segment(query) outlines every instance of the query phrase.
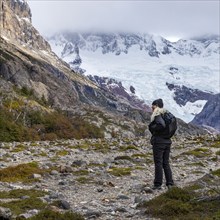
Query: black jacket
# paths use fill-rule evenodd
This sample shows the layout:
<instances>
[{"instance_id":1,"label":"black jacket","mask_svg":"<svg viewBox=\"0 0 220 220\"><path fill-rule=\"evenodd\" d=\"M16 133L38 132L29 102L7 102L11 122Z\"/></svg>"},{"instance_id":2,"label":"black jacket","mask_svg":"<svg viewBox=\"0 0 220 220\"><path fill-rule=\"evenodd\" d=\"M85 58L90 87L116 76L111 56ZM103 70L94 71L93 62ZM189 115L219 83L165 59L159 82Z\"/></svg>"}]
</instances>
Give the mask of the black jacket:
<instances>
[{"instance_id":1,"label":"black jacket","mask_svg":"<svg viewBox=\"0 0 220 220\"><path fill-rule=\"evenodd\" d=\"M170 138L166 138L164 137L167 132L166 130L166 126L165 122L162 117L161 115L163 111L161 111L159 110L157 114L154 116L152 121L149 125L149 129L152 135L151 139L151 143L152 145L159 144L170 144L172 143Z\"/></svg>"}]
</instances>

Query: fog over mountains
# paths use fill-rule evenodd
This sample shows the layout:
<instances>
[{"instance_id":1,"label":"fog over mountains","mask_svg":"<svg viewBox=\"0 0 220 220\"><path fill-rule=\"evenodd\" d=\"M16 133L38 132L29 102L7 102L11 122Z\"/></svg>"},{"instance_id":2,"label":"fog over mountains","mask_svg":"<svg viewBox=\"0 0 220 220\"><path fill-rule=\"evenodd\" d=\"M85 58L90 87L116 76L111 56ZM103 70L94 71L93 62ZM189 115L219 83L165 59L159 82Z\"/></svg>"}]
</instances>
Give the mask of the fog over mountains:
<instances>
[{"instance_id":1,"label":"fog over mountains","mask_svg":"<svg viewBox=\"0 0 220 220\"><path fill-rule=\"evenodd\" d=\"M102 77L106 77L113 78L121 82L127 91L131 93L130 88L131 86L135 88L135 93L139 98L144 100L149 106L153 100L160 97L164 99L165 107L182 119L187 122L192 121L196 114L200 113L207 102L213 95L219 93L219 59L220 49L219 44L220 40L219 36L214 35L204 36L186 40L180 40L174 43L170 42L161 36L155 36L147 34L129 33L76 33L67 32L54 35L48 39L53 51L65 61L69 63L72 69L86 75L96 75Z\"/></svg>"}]
</instances>

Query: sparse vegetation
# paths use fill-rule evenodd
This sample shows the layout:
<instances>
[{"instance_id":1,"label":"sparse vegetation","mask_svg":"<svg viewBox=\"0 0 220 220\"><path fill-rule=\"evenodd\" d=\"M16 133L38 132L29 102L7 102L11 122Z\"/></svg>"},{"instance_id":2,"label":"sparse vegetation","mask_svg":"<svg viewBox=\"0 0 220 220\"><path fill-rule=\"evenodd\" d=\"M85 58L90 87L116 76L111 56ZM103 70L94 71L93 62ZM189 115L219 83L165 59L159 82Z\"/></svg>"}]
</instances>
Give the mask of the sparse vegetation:
<instances>
[{"instance_id":1,"label":"sparse vegetation","mask_svg":"<svg viewBox=\"0 0 220 220\"><path fill-rule=\"evenodd\" d=\"M14 198L20 198L25 195L25 196L34 197L32 198L42 197L46 195L48 193L38 190L30 190L18 189L14 189L16 190L6 191L1 191L0 197L1 199Z\"/></svg>"},{"instance_id":2,"label":"sparse vegetation","mask_svg":"<svg viewBox=\"0 0 220 220\"><path fill-rule=\"evenodd\" d=\"M87 170L76 170L78 171L74 171L73 174L77 176L84 175L88 175L89 173L89 171Z\"/></svg>"},{"instance_id":3,"label":"sparse vegetation","mask_svg":"<svg viewBox=\"0 0 220 220\"><path fill-rule=\"evenodd\" d=\"M220 150L216 152L216 155L220 155Z\"/></svg>"},{"instance_id":4,"label":"sparse vegetation","mask_svg":"<svg viewBox=\"0 0 220 220\"><path fill-rule=\"evenodd\" d=\"M65 138L66 139L74 138L78 139L85 138L102 138L104 135L102 130L79 117L73 118L69 118L61 112L45 112L29 110L23 106L23 102L15 101L7 101L3 107L0 107L0 141L10 142L13 141L24 141L53 140Z\"/></svg>"},{"instance_id":5,"label":"sparse vegetation","mask_svg":"<svg viewBox=\"0 0 220 220\"><path fill-rule=\"evenodd\" d=\"M220 177L220 169L216 169L218 170L212 171L212 174L217 176Z\"/></svg>"},{"instance_id":6,"label":"sparse vegetation","mask_svg":"<svg viewBox=\"0 0 220 220\"><path fill-rule=\"evenodd\" d=\"M133 160L130 156L126 155L121 155L123 156L119 156L115 157L114 161L115 159L116 161L119 160L125 160L132 161Z\"/></svg>"},{"instance_id":7,"label":"sparse vegetation","mask_svg":"<svg viewBox=\"0 0 220 220\"><path fill-rule=\"evenodd\" d=\"M184 155L191 155L199 158L204 157L210 156L211 154L210 150L206 148L196 148L196 149L189 151L185 152Z\"/></svg>"},{"instance_id":8,"label":"sparse vegetation","mask_svg":"<svg viewBox=\"0 0 220 220\"><path fill-rule=\"evenodd\" d=\"M114 167L110 169L109 168L108 172L113 175L116 176L120 176L131 175L132 168L127 167L129 168L123 167Z\"/></svg>"},{"instance_id":9,"label":"sparse vegetation","mask_svg":"<svg viewBox=\"0 0 220 220\"><path fill-rule=\"evenodd\" d=\"M220 141L218 140L214 141L210 146L210 147L215 148L220 148Z\"/></svg>"},{"instance_id":10,"label":"sparse vegetation","mask_svg":"<svg viewBox=\"0 0 220 220\"><path fill-rule=\"evenodd\" d=\"M120 149L120 151L135 150L139 150L138 149L137 147L132 145L127 145L129 146L122 146Z\"/></svg>"},{"instance_id":11,"label":"sparse vegetation","mask_svg":"<svg viewBox=\"0 0 220 220\"><path fill-rule=\"evenodd\" d=\"M38 164L34 162L30 163L24 164L20 164L16 166L11 166L0 170L0 181L5 182L14 182L18 181L27 182L36 181L36 179L30 179L31 175L34 174L42 174L46 171L40 169L38 166Z\"/></svg>"},{"instance_id":12,"label":"sparse vegetation","mask_svg":"<svg viewBox=\"0 0 220 220\"><path fill-rule=\"evenodd\" d=\"M19 200L7 202L6 203L0 202L0 206L8 208L16 215L18 215L32 209L38 209L40 210L45 208L46 206L46 205L40 198L34 197L30 197L30 198Z\"/></svg>"},{"instance_id":13,"label":"sparse vegetation","mask_svg":"<svg viewBox=\"0 0 220 220\"><path fill-rule=\"evenodd\" d=\"M219 201L215 200L211 201L204 201L197 199L200 195L196 194L194 191L187 189L182 189L176 187L146 203L142 204L146 208L146 212L151 215L163 219L168 219L172 220L176 219L181 220L189 219L190 220L201 219L205 219L209 220L214 219L218 219L219 215Z\"/></svg>"},{"instance_id":14,"label":"sparse vegetation","mask_svg":"<svg viewBox=\"0 0 220 220\"><path fill-rule=\"evenodd\" d=\"M27 147L21 144L19 144L10 152L17 152L24 151L26 148Z\"/></svg>"},{"instance_id":15,"label":"sparse vegetation","mask_svg":"<svg viewBox=\"0 0 220 220\"><path fill-rule=\"evenodd\" d=\"M88 184L93 182L94 180L90 177L82 176L80 177L79 177L75 180L78 182L82 184Z\"/></svg>"},{"instance_id":16,"label":"sparse vegetation","mask_svg":"<svg viewBox=\"0 0 220 220\"><path fill-rule=\"evenodd\" d=\"M59 156L64 156L68 155L69 152L65 150L64 150L57 152L56 155Z\"/></svg>"}]
</instances>

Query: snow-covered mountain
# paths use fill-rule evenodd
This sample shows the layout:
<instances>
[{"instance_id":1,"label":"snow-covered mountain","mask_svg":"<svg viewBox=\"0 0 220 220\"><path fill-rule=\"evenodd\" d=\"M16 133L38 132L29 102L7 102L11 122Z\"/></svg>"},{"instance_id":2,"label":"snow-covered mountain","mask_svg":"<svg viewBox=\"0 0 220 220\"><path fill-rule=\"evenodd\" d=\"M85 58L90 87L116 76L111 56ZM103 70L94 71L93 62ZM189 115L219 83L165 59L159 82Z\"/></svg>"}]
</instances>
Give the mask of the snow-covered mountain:
<instances>
[{"instance_id":1,"label":"snow-covered mountain","mask_svg":"<svg viewBox=\"0 0 220 220\"><path fill-rule=\"evenodd\" d=\"M144 100L146 104L150 105L153 100L161 97L164 101L165 107L171 111L178 117L187 122L192 121L196 114L200 113L207 101L209 96L219 93L220 42L219 36L210 36L178 41L174 43L170 42L162 37L145 34L117 33L118 34L100 33L69 33L56 34L48 39L48 40L54 52L65 61L69 63L74 70L87 75L95 75L105 77L113 78L121 82L129 94L131 86L135 88L135 93L139 98ZM194 95L193 100L189 93Z\"/></svg>"}]
</instances>

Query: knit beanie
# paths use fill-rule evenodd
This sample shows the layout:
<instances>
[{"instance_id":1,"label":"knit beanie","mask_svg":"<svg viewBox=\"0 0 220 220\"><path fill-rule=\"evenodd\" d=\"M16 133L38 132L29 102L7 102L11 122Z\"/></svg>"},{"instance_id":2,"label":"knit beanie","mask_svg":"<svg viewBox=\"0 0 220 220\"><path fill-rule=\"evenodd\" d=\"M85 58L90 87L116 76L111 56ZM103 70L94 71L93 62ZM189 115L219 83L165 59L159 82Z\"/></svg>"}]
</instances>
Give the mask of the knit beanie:
<instances>
[{"instance_id":1,"label":"knit beanie","mask_svg":"<svg viewBox=\"0 0 220 220\"><path fill-rule=\"evenodd\" d=\"M152 104L153 105L155 105L159 107L159 108L163 108L163 100L161 99L157 99L153 101Z\"/></svg>"}]
</instances>

